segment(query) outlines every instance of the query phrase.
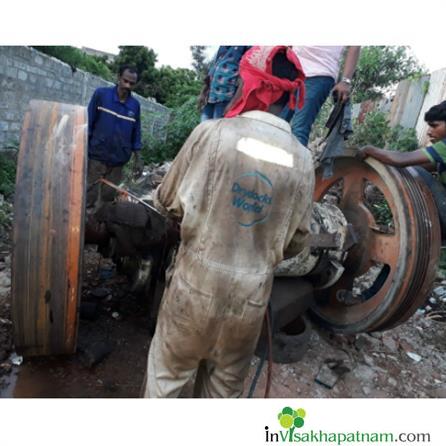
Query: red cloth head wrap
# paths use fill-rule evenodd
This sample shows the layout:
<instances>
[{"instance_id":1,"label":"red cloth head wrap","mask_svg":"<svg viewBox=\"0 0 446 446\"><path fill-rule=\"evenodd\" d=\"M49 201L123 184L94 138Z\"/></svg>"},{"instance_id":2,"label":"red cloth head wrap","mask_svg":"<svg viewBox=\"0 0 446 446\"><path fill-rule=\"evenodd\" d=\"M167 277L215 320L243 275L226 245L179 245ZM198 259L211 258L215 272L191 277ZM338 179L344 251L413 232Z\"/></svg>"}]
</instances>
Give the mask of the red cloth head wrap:
<instances>
[{"instance_id":1,"label":"red cloth head wrap","mask_svg":"<svg viewBox=\"0 0 446 446\"><path fill-rule=\"evenodd\" d=\"M289 104L290 109L295 109L296 103L296 91L299 90L298 109L302 108L304 100L305 90L304 82L305 76L299 60L291 47L283 46L254 46L244 54L240 62L239 73L243 83L242 93L241 97L234 101L231 107L225 115L225 117L233 117L250 110L258 110L265 111L281 97L284 92L290 92ZM287 79L279 78L272 74L272 62L275 55L279 52L285 52L287 58L296 68L298 72L295 80L291 81Z\"/></svg>"}]
</instances>

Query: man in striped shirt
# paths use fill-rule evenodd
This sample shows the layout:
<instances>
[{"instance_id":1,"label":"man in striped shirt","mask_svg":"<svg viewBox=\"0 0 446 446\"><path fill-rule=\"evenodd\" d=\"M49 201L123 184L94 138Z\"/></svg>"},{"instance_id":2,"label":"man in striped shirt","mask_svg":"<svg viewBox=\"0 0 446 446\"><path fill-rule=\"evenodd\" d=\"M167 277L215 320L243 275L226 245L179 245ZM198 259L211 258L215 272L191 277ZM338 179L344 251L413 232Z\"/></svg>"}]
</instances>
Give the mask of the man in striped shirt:
<instances>
[{"instance_id":1,"label":"man in striped shirt","mask_svg":"<svg viewBox=\"0 0 446 446\"><path fill-rule=\"evenodd\" d=\"M403 167L419 165L431 171L437 170L441 182L445 187L446 183L446 100L432 107L427 111L424 118L429 127L428 136L432 143L430 146L410 152L401 152L381 149L368 145L361 148L358 156L362 159L368 156L377 159L383 163L398 167Z\"/></svg>"},{"instance_id":2,"label":"man in striped shirt","mask_svg":"<svg viewBox=\"0 0 446 446\"><path fill-rule=\"evenodd\" d=\"M122 176L122 168L129 160L133 152L135 159L135 166L141 167L139 156L141 145L140 104L131 94L138 80L138 74L135 68L127 65L120 68L117 85L112 87L104 87L96 89L88 106L88 176L87 209L97 205L98 195L102 201L112 201L114 197L114 190L108 187L101 188L95 182L101 178L105 178L114 183L120 183Z\"/></svg>"}]
</instances>

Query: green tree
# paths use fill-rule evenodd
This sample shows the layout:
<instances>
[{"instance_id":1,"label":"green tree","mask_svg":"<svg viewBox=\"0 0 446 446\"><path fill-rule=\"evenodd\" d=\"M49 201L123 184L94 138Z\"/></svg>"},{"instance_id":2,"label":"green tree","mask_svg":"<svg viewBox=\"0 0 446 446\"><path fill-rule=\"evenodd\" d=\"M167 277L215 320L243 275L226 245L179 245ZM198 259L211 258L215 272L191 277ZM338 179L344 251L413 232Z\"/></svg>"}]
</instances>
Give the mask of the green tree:
<instances>
[{"instance_id":1,"label":"green tree","mask_svg":"<svg viewBox=\"0 0 446 446\"><path fill-rule=\"evenodd\" d=\"M353 127L353 135L349 140L349 144L356 145L359 147L367 144L399 151L410 151L418 149L418 143L415 129L406 129L399 125L392 128L389 123L387 115L380 111L372 111L366 114L364 121L360 123L356 120Z\"/></svg>"},{"instance_id":2,"label":"green tree","mask_svg":"<svg viewBox=\"0 0 446 446\"><path fill-rule=\"evenodd\" d=\"M120 46L120 51L112 66L114 71L118 72L120 66L128 64L136 67L139 73L140 78L135 90L135 92L145 97L153 97L160 103L170 107L177 107L181 105L193 95L198 95L201 84L193 70L182 68L175 69L169 66L156 67L157 56L153 49L142 46Z\"/></svg>"},{"instance_id":3,"label":"green tree","mask_svg":"<svg viewBox=\"0 0 446 446\"><path fill-rule=\"evenodd\" d=\"M423 69L415 57L410 55L408 48L404 46L363 46L361 52L354 78L354 86L352 98L352 103L358 103L368 100L375 100L380 98L386 89L407 78L415 77L423 75ZM359 145L368 143L382 147L387 144L398 150L413 150L416 139L414 135L414 130L395 129L392 133L384 115L380 113L376 114L372 113L370 117L366 118L364 125L356 123L353 136L350 141L356 140ZM323 106L313 126L310 141L325 135L328 130L324 127L334 104L330 97Z\"/></svg>"},{"instance_id":4,"label":"green tree","mask_svg":"<svg viewBox=\"0 0 446 446\"><path fill-rule=\"evenodd\" d=\"M410 55L408 47L402 46L366 46L362 48L355 75L354 84L353 102L361 102L368 99L376 99L381 97L383 90L406 78L413 76L421 75L423 70L417 59Z\"/></svg>"},{"instance_id":5,"label":"green tree","mask_svg":"<svg viewBox=\"0 0 446 446\"><path fill-rule=\"evenodd\" d=\"M205 77L208 71L209 67L209 62L206 61L206 56L205 52L207 47L205 46L195 46L190 46L191 51L193 60L192 65L198 77L201 81Z\"/></svg>"},{"instance_id":6,"label":"green tree","mask_svg":"<svg viewBox=\"0 0 446 446\"><path fill-rule=\"evenodd\" d=\"M171 108L179 107L192 96L196 96L200 93L201 83L197 78L195 72L189 69L181 68L177 68L175 69L169 66L162 66L157 72L155 97L157 101Z\"/></svg>"},{"instance_id":7,"label":"green tree","mask_svg":"<svg viewBox=\"0 0 446 446\"><path fill-rule=\"evenodd\" d=\"M171 118L166 129L166 138L158 140L147 134L143 134L143 142L142 157L146 163L155 162L162 162L166 160L170 160L174 158L192 131L199 123L199 113L197 109L195 96L192 96L180 106L172 110Z\"/></svg>"},{"instance_id":8,"label":"green tree","mask_svg":"<svg viewBox=\"0 0 446 446\"><path fill-rule=\"evenodd\" d=\"M6 198L10 198L14 192L15 188L15 181L17 164L16 160L17 152L9 151L5 152L0 152L0 194L5 196ZM12 152L14 156L10 156Z\"/></svg>"}]
</instances>

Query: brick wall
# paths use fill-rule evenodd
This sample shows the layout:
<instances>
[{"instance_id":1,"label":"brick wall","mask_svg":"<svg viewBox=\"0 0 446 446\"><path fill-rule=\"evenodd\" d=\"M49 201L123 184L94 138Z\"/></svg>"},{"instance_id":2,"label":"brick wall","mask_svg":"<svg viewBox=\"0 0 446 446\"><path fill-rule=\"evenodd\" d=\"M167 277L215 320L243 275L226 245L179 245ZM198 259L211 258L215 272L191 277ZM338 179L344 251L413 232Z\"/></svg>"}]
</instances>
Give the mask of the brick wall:
<instances>
[{"instance_id":1,"label":"brick wall","mask_svg":"<svg viewBox=\"0 0 446 446\"><path fill-rule=\"evenodd\" d=\"M30 99L40 99L59 102L86 105L95 89L102 86L111 86L112 84L95 75L79 70L73 71L70 66L54 58L41 53L29 47L17 46L0 46L0 149L18 141L23 117ZM170 110L162 105L135 94L141 105L141 109L145 117L143 121L146 129L156 136L164 136L165 125L169 119Z\"/></svg>"}]
</instances>

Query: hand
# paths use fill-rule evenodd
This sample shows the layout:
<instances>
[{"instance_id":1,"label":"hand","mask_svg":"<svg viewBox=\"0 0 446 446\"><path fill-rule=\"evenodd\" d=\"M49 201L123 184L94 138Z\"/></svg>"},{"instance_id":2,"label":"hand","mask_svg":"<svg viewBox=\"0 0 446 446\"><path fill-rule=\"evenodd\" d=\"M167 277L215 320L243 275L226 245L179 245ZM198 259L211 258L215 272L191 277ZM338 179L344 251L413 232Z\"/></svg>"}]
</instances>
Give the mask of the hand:
<instances>
[{"instance_id":1,"label":"hand","mask_svg":"<svg viewBox=\"0 0 446 446\"><path fill-rule=\"evenodd\" d=\"M336 84L333 89L332 92L334 96L336 101L340 101L342 103L346 102L349 99L351 91L351 85L345 82L341 81Z\"/></svg>"},{"instance_id":2,"label":"hand","mask_svg":"<svg viewBox=\"0 0 446 446\"><path fill-rule=\"evenodd\" d=\"M371 151L373 151L374 147L370 145L365 145L359 149L356 155L356 158L360 159L358 160L363 160L368 156L369 156Z\"/></svg>"},{"instance_id":3,"label":"hand","mask_svg":"<svg viewBox=\"0 0 446 446\"><path fill-rule=\"evenodd\" d=\"M143 172L144 166L144 162L137 152L134 152L133 166L132 171L132 175L134 180L138 179L142 174Z\"/></svg>"}]
</instances>

